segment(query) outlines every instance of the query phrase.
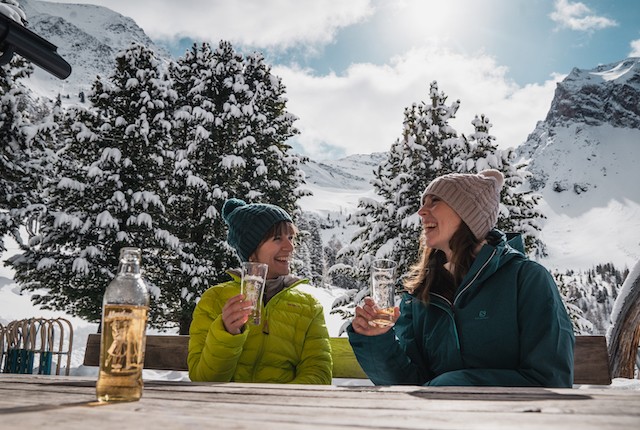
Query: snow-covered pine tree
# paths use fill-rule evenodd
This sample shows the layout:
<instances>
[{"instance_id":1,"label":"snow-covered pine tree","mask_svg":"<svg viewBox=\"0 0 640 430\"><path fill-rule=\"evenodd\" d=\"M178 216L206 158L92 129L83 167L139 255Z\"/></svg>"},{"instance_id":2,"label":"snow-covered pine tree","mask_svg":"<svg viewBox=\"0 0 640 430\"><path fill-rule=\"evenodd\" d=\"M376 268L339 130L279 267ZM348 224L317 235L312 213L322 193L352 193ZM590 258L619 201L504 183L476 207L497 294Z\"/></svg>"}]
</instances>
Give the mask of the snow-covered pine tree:
<instances>
[{"instance_id":1,"label":"snow-covered pine tree","mask_svg":"<svg viewBox=\"0 0 640 430\"><path fill-rule=\"evenodd\" d=\"M316 216L307 212L303 212L297 219L297 226L300 232L296 240L296 250L294 255L297 260L301 260L299 267L291 268L295 273L301 276L307 277L313 285L320 287L323 285L324 267L325 258L324 251L320 234L320 224Z\"/></svg>"},{"instance_id":2,"label":"snow-covered pine tree","mask_svg":"<svg viewBox=\"0 0 640 430\"><path fill-rule=\"evenodd\" d=\"M175 253L178 241L166 228L168 224L164 212L167 178L171 173L172 164L164 159L168 145L170 124L164 114L172 105L169 82L164 79L156 55L144 46L134 44L116 57L116 69L105 82L99 76L94 83L89 97L90 109L78 108L71 110L62 127L69 127L62 134L70 136L61 154L60 181L49 190L46 214L42 217L39 233L21 253L9 261L16 273L15 279L27 290L34 291L33 302L45 309L62 310L90 321L100 321L103 290L113 278L118 265L118 252L124 246L142 247L144 275L151 285L152 301L150 320L152 326L164 326L167 322L165 308L161 301L161 291L171 285L171 279L166 276L165 256Z\"/></svg>"},{"instance_id":3,"label":"snow-covered pine tree","mask_svg":"<svg viewBox=\"0 0 640 430\"><path fill-rule=\"evenodd\" d=\"M355 232L350 243L339 252L338 256L354 257L357 262L356 266L338 265L331 268L332 275L349 274L358 288L367 287L371 262L376 258L389 258L398 262L398 276L397 289L401 288L402 277L417 260L421 228L420 220L417 212L421 204L420 194L432 179L443 174L458 171L466 156L463 144L456 131L447 122L456 115L459 101L446 105L447 96L438 90L437 81L430 84L430 103L415 103L404 111L403 134L391 147L387 160L376 169L372 183L377 199L361 199L351 221L361 228Z\"/></svg>"},{"instance_id":4,"label":"snow-covered pine tree","mask_svg":"<svg viewBox=\"0 0 640 430\"><path fill-rule=\"evenodd\" d=\"M577 295L576 280L569 274L566 276L556 271L555 270L552 274L557 285L564 304L572 324L575 334L580 335L588 335L593 333L594 324L585 317L584 313L578 304L579 297Z\"/></svg>"},{"instance_id":5,"label":"snow-covered pine tree","mask_svg":"<svg viewBox=\"0 0 640 430\"><path fill-rule=\"evenodd\" d=\"M24 88L20 80L29 77L33 71L33 67L29 65L20 57L14 57L9 64L0 67L0 139L2 143L0 147L0 175L2 179L0 183L0 252L5 251L4 238L8 232L19 244L21 240L19 229L24 220L24 207L30 203L32 198L36 197L30 188L30 179L27 175L29 170L25 164L30 162L29 154L30 148L30 131L31 123L25 110L23 99L25 95Z\"/></svg>"},{"instance_id":6,"label":"snow-covered pine tree","mask_svg":"<svg viewBox=\"0 0 640 430\"><path fill-rule=\"evenodd\" d=\"M22 210L21 217L29 239L37 236L41 217L47 210L46 206L49 199L49 190L58 182L58 153L63 148L64 134L60 129L59 125L64 119L64 111L62 107L59 94L48 114L35 123L31 128L28 150L25 152L26 158L24 165L24 177L26 194L25 204Z\"/></svg>"},{"instance_id":7,"label":"snow-covered pine tree","mask_svg":"<svg viewBox=\"0 0 640 430\"><path fill-rule=\"evenodd\" d=\"M503 166L501 170L505 177L505 182L501 194L501 204L508 210L507 214L500 213L498 220L497 227L503 231L520 233L523 239L526 253L538 257L546 256L546 246L540 236L543 221L546 217L538 205L543 196L523 188L523 183L530 175L524 163L514 164L517 155L512 147L502 151Z\"/></svg>"},{"instance_id":8,"label":"snow-covered pine tree","mask_svg":"<svg viewBox=\"0 0 640 430\"><path fill-rule=\"evenodd\" d=\"M483 113L480 117L476 116L472 122L475 130L468 139L463 135L467 149L467 158L460 171L464 173L477 173L486 169L497 169L504 174L504 185L501 191L501 209L498 216L497 227L506 232L513 232L522 234L523 239L527 253L540 255L544 253L544 245L539 236L541 220L545 218L537 206L541 196L522 189L522 185L527 175L525 163L515 165L515 152L511 147L501 151L495 142L495 137L489 133L492 124Z\"/></svg>"},{"instance_id":9,"label":"snow-covered pine tree","mask_svg":"<svg viewBox=\"0 0 640 430\"><path fill-rule=\"evenodd\" d=\"M347 271L335 270L339 267L344 266L354 266L355 257L345 258L344 255L338 257L339 251L344 247L341 241L334 235L333 235L326 244L323 249L323 253L325 260L325 274L324 283L336 287L346 289L353 289L355 285L353 278L349 276Z\"/></svg>"},{"instance_id":10,"label":"snow-covered pine tree","mask_svg":"<svg viewBox=\"0 0 640 430\"><path fill-rule=\"evenodd\" d=\"M215 51L207 44L195 45L169 69L179 100L174 116L174 124L172 133L175 158L175 175L168 188L172 189L168 207L174 229L184 245L172 268L172 275L178 286L172 296L173 303L181 303L175 308L181 334L187 332L196 301L206 288L229 278L225 271L238 263L235 253L226 243L226 227L221 217L222 206L226 198L238 197L250 202L274 203L293 213L299 196L302 174L298 167L301 160L290 153L291 148L285 141L298 132L292 127L295 117L286 111L285 90L279 79L271 74L262 57L256 54L245 59L237 53L229 42L221 41Z\"/></svg>"},{"instance_id":11,"label":"snow-covered pine tree","mask_svg":"<svg viewBox=\"0 0 640 430\"><path fill-rule=\"evenodd\" d=\"M221 215L221 210L228 193L228 185L235 179L228 174L227 167L223 162L223 154L230 148L231 131L240 125L233 122L224 109L234 89L228 84L232 77L242 72L242 58L232 56L221 61L219 56L215 56L209 44L195 44L177 62L170 64L169 71L177 97L176 109L173 115L172 139L174 160L174 173L169 183L170 195L167 206L172 230L183 244L181 252L175 256L169 276L174 280L175 287L170 294L172 319L178 323L180 334L187 334L196 301L209 286L230 279L224 270L235 265L236 259L232 249L226 243L226 230Z\"/></svg>"},{"instance_id":12,"label":"snow-covered pine tree","mask_svg":"<svg viewBox=\"0 0 640 430\"><path fill-rule=\"evenodd\" d=\"M311 279L313 284L320 287L323 286L323 282L325 269L324 264L325 260L324 255L324 249L322 243L322 239L320 235L320 223L315 219L311 219L309 229L309 247L311 255Z\"/></svg>"},{"instance_id":13,"label":"snow-covered pine tree","mask_svg":"<svg viewBox=\"0 0 640 430\"><path fill-rule=\"evenodd\" d=\"M277 204L293 215L298 212L297 201L304 196L311 195L311 192L303 188L305 181L300 165L306 162L307 158L292 153L288 140L300 132L292 125L298 118L286 110L286 89L281 79L271 73L271 67L266 64L261 53L253 53L245 58L244 76L245 92L243 100L245 104L241 108L245 124L238 142L241 152L241 156L245 161L245 174L242 185L252 200Z\"/></svg>"}]
</instances>

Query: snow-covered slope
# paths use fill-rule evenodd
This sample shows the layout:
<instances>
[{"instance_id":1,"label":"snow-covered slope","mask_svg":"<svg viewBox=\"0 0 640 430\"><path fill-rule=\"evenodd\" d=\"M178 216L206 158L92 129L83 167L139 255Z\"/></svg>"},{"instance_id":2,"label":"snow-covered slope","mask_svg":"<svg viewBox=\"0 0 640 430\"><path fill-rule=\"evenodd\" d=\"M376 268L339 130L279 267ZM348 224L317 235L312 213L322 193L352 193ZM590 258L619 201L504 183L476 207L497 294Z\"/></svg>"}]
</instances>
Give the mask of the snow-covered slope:
<instances>
[{"instance_id":1,"label":"snow-covered slope","mask_svg":"<svg viewBox=\"0 0 640 430\"><path fill-rule=\"evenodd\" d=\"M599 66L591 70L574 69L566 79L558 85L551 108L545 120L539 122L524 144L517 148L519 154L530 161L529 170L532 174L531 184L533 189L542 194L545 213L548 219L543 230L543 238L550 246L549 263L562 267L580 269L601 262L611 262L622 267L631 268L640 257L640 193L638 168L640 161L640 58L631 58L612 64Z\"/></svg>"},{"instance_id":2,"label":"snow-covered slope","mask_svg":"<svg viewBox=\"0 0 640 430\"><path fill-rule=\"evenodd\" d=\"M57 52L72 66L72 73L67 79L61 80L35 66L34 75L25 83L39 95L54 99L60 94L64 103L73 103L78 101L80 91L87 93L97 75L106 76L112 71L116 53L128 47L131 43L136 42L152 47L163 58L169 58L170 54L157 46L132 19L121 15L105 7L90 5L55 3L32 0L20 0L20 5L26 14L29 29L58 47Z\"/></svg>"}]
</instances>

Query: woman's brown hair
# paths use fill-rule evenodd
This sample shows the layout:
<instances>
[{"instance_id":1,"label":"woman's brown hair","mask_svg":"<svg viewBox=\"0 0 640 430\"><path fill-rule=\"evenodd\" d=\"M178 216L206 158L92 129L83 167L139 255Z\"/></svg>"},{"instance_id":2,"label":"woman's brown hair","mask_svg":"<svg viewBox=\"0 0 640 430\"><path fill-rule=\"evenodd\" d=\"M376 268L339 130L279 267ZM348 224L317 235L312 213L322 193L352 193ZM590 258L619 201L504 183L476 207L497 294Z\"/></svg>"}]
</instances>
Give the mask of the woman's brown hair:
<instances>
[{"instance_id":1,"label":"woman's brown hair","mask_svg":"<svg viewBox=\"0 0 640 430\"><path fill-rule=\"evenodd\" d=\"M445 253L440 250L428 248L425 242L424 230L420 238L420 257L417 263L412 266L409 273L404 282L405 289L425 303L429 302L429 293L432 292L443 296L452 302L458 286L469 270L475 257L475 250L479 242L465 223L461 222L459 227L453 235L450 241L449 246L452 251L452 258L449 263L453 271L447 270L444 266L447 261Z\"/></svg>"},{"instance_id":2,"label":"woman's brown hair","mask_svg":"<svg viewBox=\"0 0 640 430\"><path fill-rule=\"evenodd\" d=\"M279 222L275 224L266 232L261 241L256 249L262 245L262 244L276 236L281 236L284 234L293 234L295 237L298 233L298 228L292 223L288 221L284 220Z\"/></svg>"},{"instance_id":3,"label":"woman's brown hair","mask_svg":"<svg viewBox=\"0 0 640 430\"><path fill-rule=\"evenodd\" d=\"M254 261L255 254L260 246L269 240L277 236L281 236L284 234L292 234L296 237L299 231L297 227L292 223L288 221L284 220L275 224L267 231L258 245L254 251L250 257L249 255L249 261Z\"/></svg>"}]
</instances>

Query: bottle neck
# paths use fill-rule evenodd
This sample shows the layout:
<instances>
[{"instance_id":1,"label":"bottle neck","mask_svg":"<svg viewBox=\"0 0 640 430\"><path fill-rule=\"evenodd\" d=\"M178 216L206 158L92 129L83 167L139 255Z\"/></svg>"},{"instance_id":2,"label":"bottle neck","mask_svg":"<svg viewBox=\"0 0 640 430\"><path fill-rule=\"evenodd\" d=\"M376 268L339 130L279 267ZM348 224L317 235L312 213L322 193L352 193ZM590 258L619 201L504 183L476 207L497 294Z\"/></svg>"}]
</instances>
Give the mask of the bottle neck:
<instances>
[{"instance_id":1,"label":"bottle neck","mask_svg":"<svg viewBox=\"0 0 640 430\"><path fill-rule=\"evenodd\" d=\"M118 271L119 274L138 275L141 273L140 268L140 263L138 259L135 255L131 255L125 254L121 259L119 264Z\"/></svg>"}]
</instances>

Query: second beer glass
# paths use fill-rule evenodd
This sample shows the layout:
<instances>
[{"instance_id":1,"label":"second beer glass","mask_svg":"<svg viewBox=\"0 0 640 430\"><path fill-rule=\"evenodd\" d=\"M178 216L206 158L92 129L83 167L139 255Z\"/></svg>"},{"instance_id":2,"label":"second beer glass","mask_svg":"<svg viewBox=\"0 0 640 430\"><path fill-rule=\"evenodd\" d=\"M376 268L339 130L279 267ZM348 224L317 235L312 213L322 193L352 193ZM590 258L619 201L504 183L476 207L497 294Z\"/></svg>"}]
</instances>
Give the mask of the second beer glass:
<instances>
[{"instance_id":1,"label":"second beer glass","mask_svg":"<svg viewBox=\"0 0 640 430\"><path fill-rule=\"evenodd\" d=\"M373 261L371 269L371 296L375 303L377 308L377 315L375 319L369 322L371 325L385 327L395 325L393 320L395 301L395 272L397 263L388 259L377 259Z\"/></svg>"}]
</instances>

